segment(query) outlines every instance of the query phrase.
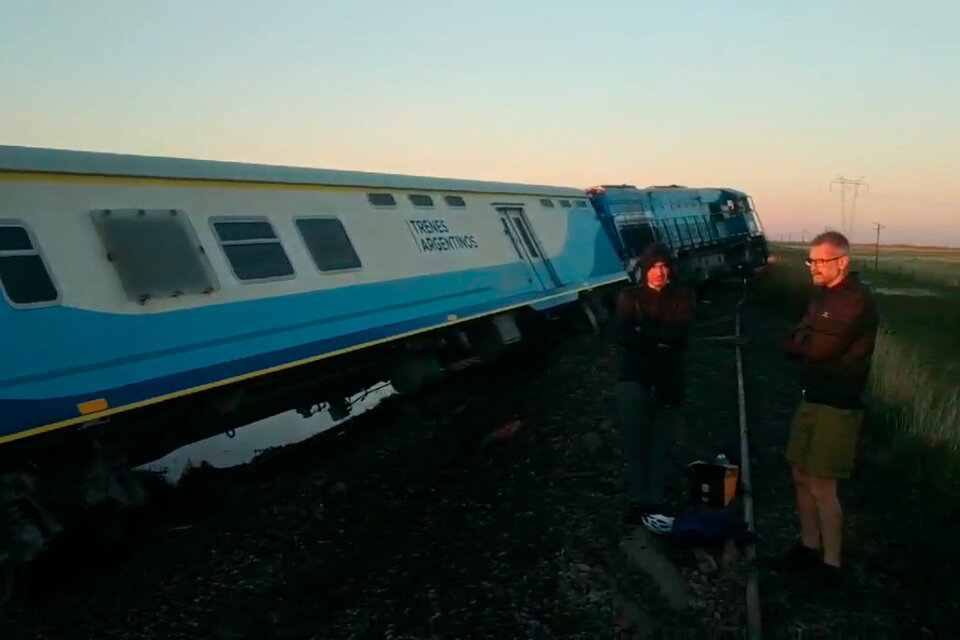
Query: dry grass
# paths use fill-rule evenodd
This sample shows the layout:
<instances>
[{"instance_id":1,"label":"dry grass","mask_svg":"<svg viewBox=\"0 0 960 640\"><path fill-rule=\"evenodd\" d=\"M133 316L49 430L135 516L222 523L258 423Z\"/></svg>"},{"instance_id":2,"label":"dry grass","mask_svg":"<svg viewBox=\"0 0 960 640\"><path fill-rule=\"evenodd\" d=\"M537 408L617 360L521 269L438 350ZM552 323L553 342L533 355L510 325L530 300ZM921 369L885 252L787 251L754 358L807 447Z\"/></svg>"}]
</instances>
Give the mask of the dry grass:
<instances>
[{"instance_id":1,"label":"dry grass","mask_svg":"<svg viewBox=\"0 0 960 640\"><path fill-rule=\"evenodd\" d=\"M884 319L874 354L869 391L875 407L887 416L897 438L910 441L910 448L916 452L917 447L948 453L951 461L960 459L960 366L960 342L956 338L956 327L960 321L960 297L948 288L935 287L933 295L920 298L882 292L888 289L876 285L890 285L889 290L895 292L898 282L895 274L861 273L865 280L870 279L880 307ZM807 272L802 262L804 252L792 247L775 247L775 259L756 287L756 298L795 321L801 316L811 289ZM955 479L960 479L960 468L951 462L934 473L941 479L943 470Z\"/></svg>"},{"instance_id":2,"label":"dry grass","mask_svg":"<svg viewBox=\"0 0 960 640\"><path fill-rule=\"evenodd\" d=\"M867 273L879 270L887 275L910 281L957 288L960 287L960 249L931 247L920 247L901 245L883 246L879 247L879 256L876 255L876 247L872 245L859 244L852 247L855 268ZM784 244L777 247L794 251L807 250L803 244Z\"/></svg>"},{"instance_id":3,"label":"dry grass","mask_svg":"<svg viewBox=\"0 0 960 640\"><path fill-rule=\"evenodd\" d=\"M919 354L919 350L898 337L881 332L878 336L870 382L871 395L884 406L894 410L898 429L901 433L918 438L927 444L939 448L944 447L960 455L960 389L952 378L945 379L937 375Z\"/></svg>"}]
</instances>

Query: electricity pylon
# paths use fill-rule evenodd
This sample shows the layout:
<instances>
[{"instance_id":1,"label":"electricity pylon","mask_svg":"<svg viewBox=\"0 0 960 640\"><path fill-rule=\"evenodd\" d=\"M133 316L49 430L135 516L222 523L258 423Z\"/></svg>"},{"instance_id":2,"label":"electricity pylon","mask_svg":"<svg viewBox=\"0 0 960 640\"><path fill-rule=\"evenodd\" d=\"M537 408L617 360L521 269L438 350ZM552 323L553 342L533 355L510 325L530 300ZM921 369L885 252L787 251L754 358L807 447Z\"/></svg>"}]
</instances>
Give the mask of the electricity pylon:
<instances>
[{"instance_id":1,"label":"electricity pylon","mask_svg":"<svg viewBox=\"0 0 960 640\"><path fill-rule=\"evenodd\" d=\"M855 227L854 222L858 192L861 186L865 186L869 191L869 186L860 178L855 180L847 179L839 176L829 184L832 193L834 184L840 184L841 202L841 227L843 232L851 244L854 242L853 235ZM852 204L848 215L846 203L846 195L848 188L852 188L853 193Z\"/></svg>"}]
</instances>

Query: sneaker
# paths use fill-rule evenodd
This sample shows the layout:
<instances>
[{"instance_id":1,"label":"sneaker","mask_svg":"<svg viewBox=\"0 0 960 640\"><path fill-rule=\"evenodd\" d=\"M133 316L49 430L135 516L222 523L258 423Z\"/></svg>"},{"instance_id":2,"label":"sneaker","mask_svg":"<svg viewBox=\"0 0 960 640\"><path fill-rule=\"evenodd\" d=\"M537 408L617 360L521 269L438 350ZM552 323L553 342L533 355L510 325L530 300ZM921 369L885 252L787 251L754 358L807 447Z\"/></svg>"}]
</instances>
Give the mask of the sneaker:
<instances>
[{"instance_id":1,"label":"sneaker","mask_svg":"<svg viewBox=\"0 0 960 640\"><path fill-rule=\"evenodd\" d=\"M646 516L656 514L670 516L674 515L671 509L666 504L643 504L636 502L631 502L628 508L626 516L626 522L631 525L639 525L644 524L644 520Z\"/></svg>"},{"instance_id":2,"label":"sneaker","mask_svg":"<svg viewBox=\"0 0 960 640\"><path fill-rule=\"evenodd\" d=\"M816 570L819 566L823 564L820 550L808 547L804 545L798 539L788 552L780 556L768 559L765 563L772 569L776 571L789 571L794 572L799 571Z\"/></svg>"}]
</instances>

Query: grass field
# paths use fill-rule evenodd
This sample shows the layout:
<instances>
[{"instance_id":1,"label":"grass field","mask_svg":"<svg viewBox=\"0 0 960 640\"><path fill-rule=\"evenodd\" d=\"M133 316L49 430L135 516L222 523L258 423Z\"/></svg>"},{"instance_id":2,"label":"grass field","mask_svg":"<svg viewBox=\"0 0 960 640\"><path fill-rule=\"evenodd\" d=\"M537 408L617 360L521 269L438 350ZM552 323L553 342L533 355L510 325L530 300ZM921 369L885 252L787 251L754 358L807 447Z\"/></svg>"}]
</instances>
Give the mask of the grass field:
<instances>
[{"instance_id":1,"label":"grass field","mask_svg":"<svg viewBox=\"0 0 960 640\"><path fill-rule=\"evenodd\" d=\"M864 273L878 271L890 277L898 277L903 283L922 284L960 288L960 248L920 247L905 245L892 245L880 246L878 253L874 245L853 245L854 268ZM799 244L784 244L775 245L783 249L793 249L799 251L806 251L806 247Z\"/></svg>"},{"instance_id":2,"label":"grass field","mask_svg":"<svg viewBox=\"0 0 960 640\"><path fill-rule=\"evenodd\" d=\"M872 370L870 392L875 409L884 414L899 444L911 453L908 457L927 460L919 469L937 483L943 480L960 481L960 321L960 287L951 284L952 273L960 274L960 250L921 249L902 247L882 248L878 270L870 260L868 269L859 259L854 268L875 294L882 318ZM756 285L757 299L796 321L801 317L812 286L803 260L807 250L795 245L772 245L772 263ZM925 455L934 450L944 455Z\"/></svg>"}]
</instances>

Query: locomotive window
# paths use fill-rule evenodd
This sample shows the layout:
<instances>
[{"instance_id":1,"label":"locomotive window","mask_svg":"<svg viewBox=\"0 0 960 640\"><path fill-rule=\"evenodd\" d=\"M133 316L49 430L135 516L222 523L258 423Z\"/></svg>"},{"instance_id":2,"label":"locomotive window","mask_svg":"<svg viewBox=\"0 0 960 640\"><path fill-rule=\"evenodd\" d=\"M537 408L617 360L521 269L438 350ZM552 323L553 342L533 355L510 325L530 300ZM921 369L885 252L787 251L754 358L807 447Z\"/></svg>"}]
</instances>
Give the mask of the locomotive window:
<instances>
[{"instance_id":1,"label":"locomotive window","mask_svg":"<svg viewBox=\"0 0 960 640\"><path fill-rule=\"evenodd\" d=\"M396 202L394 196L389 193L367 193L368 201L374 206L395 206Z\"/></svg>"},{"instance_id":2,"label":"locomotive window","mask_svg":"<svg viewBox=\"0 0 960 640\"><path fill-rule=\"evenodd\" d=\"M447 205L451 207L465 207L465 202L462 196L456 196L448 195L443 197Z\"/></svg>"},{"instance_id":3,"label":"locomotive window","mask_svg":"<svg viewBox=\"0 0 960 640\"><path fill-rule=\"evenodd\" d=\"M626 247L630 250L633 255L639 255L650 243L655 241L655 236L651 225L644 223L639 224L632 224L621 227L621 233Z\"/></svg>"},{"instance_id":4,"label":"locomotive window","mask_svg":"<svg viewBox=\"0 0 960 640\"><path fill-rule=\"evenodd\" d=\"M540 203L545 207L549 208L553 208L554 204L552 200L550 199L540 199Z\"/></svg>"},{"instance_id":5,"label":"locomotive window","mask_svg":"<svg viewBox=\"0 0 960 640\"><path fill-rule=\"evenodd\" d=\"M235 275L240 281L274 279L294 277L294 270L284 250L269 221L262 220L226 220L213 222L213 227Z\"/></svg>"},{"instance_id":6,"label":"locomotive window","mask_svg":"<svg viewBox=\"0 0 960 640\"><path fill-rule=\"evenodd\" d=\"M421 207L433 207L434 203L432 198L428 195L414 194L410 194L409 199L414 206Z\"/></svg>"},{"instance_id":7,"label":"locomotive window","mask_svg":"<svg viewBox=\"0 0 960 640\"><path fill-rule=\"evenodd\" d=\"M579 208L585 208L588 206L587 205L586 201L581 200L576 202L576 206Z\"/></svg>"},{"instance_id":8,"label":"locomotive window","mask_svg":"<svg viewBox=\"0 0 960 640\"><path fill-rule=\"evenodd\" d=\"M0 225L0 287L9 301L14 305L31 306L57 302L58 294L43 260L25 227L18 225Z\"/></svg>"},{"instance_id":9,"label":"locomotive window","mask_svg":"<svg viewBox=\"0 0 960 640\"><path fill-rule=\"evenodd\" d=\"M333 218L310 218L306 219L298 219L295 223L310 253L317 268L321 271L332 271L358 269L362 267L361 262L340 220Z\"/></svg>"},{"instance_id":10,"label":"locomotive window","mask_svg":"<svg viewBox=\"0 0 960 640\"><path fill-rule=\"evenodd\" d=\"M142 209L117 209L113 210L96 210L91 212L92 221L105 249L105 258L112 264L128 299L142 302L150 298L210 292L217 288L216 278L187 215L175 209L146 210Z\"/></svg>"},{"instance_id":11,"label":"locomotive window","mask_svg":"<svg viewBox=\"0 0 960 640\"><path fill-rule=\"evenodd\" d=\"M562 208L570 208L571 204L569 200L560 200L559 202Z\"/></svg>"}]
</instances>

